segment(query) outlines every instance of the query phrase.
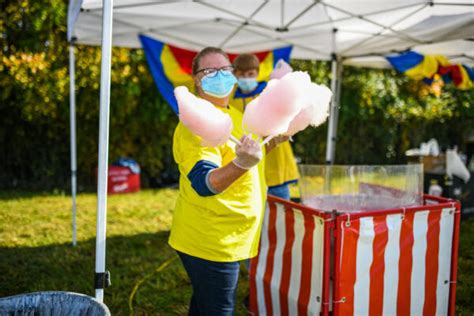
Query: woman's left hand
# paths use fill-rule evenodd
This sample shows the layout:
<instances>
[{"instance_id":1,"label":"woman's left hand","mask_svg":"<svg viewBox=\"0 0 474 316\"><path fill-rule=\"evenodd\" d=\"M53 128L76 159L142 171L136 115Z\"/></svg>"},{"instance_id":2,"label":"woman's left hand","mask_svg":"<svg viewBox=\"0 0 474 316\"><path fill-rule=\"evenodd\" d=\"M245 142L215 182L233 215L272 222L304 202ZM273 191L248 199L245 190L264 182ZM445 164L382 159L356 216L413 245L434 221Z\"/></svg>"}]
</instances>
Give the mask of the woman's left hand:
<instances>
[{"instance_id":1,"label":"woman's left hand","mask_svg":"<svg viewBox=\"0 0 474 316\"><path fill-rule=\"evenodd\" d=\"M266 152L268 153L280 144L284 142L289 140L291 138L288 136L283 135L279 135L274 137L266 144Z\"/></svg>"},{"instance_id":2,"label":"woman's left hand","mask_svg":"<svg viewBox=\"0 0 474 316\"><path fill-rule=\"evenodd\" d=\"M270 141L273 142L273 145L276 146L284 142L289 140L290 138L290 136L280 135L276 136Z\"/></svg>"}]
</instances>

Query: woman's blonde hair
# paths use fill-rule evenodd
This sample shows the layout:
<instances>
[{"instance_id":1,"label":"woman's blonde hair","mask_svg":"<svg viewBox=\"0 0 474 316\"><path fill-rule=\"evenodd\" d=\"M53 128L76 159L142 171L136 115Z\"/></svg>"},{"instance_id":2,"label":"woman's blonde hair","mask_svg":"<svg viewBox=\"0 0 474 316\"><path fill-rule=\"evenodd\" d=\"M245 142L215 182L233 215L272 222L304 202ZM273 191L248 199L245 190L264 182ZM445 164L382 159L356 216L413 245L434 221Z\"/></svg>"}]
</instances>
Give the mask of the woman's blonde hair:
<instances>
[{"instance_id":1,"label":"woman's blonde hair","mask_svg":"<svg viewBox=\"0 0 474 316\"><path fill-rule=\"evenodd\" d=\"M204 56L215 53L216 54L220 54L226 58L228 61L229 59L228 55L222 50L222 49L214 47L207 47L203 49L194 57L194 58L192 62L192 75L196 75L199 70L200 62L200 61Z\"/></svg>"}]
</instances>

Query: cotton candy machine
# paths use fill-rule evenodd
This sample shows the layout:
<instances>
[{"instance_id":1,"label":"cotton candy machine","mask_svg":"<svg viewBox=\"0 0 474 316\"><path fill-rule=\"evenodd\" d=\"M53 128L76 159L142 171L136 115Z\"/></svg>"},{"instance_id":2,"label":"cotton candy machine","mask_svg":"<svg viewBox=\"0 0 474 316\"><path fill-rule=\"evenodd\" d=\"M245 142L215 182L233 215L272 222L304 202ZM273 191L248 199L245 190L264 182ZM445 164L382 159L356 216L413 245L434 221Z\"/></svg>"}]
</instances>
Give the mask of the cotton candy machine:
<instances>
[{"instance_id":1,"label":"cotton candy machine","mask_svg":"<svg viewBox=\"0 0 474 316\"><path fill-rule=\"evenodd\" d=\"M325 165L298 165L301 176L299 183L302 203L313 208L327 211L331 210L346 211L359 211L378 210L402 207L408 207L422 204L423 184L423 166L419 164L412 164L408 165L335 165L331 166Z\"/></svg>"},{"instance_id":2,"label":"cotton candy machine","mask_svg":"<svg viewBox=\"0 0 474 316\"><path fill-rule=\"evenodd\" d=\"M263 221L258 255L251 260L249 275L249 308L251 312L260 315L321 315L326 316L367 315L373 311L379 315L455 315L455 306L460 214L460 202L438 196L422 195L423 173L422 165L405 165L375 166L342 166L300 165L300 191L303 205L272 196L268 197Z\"/></svg>"}]
</instances>

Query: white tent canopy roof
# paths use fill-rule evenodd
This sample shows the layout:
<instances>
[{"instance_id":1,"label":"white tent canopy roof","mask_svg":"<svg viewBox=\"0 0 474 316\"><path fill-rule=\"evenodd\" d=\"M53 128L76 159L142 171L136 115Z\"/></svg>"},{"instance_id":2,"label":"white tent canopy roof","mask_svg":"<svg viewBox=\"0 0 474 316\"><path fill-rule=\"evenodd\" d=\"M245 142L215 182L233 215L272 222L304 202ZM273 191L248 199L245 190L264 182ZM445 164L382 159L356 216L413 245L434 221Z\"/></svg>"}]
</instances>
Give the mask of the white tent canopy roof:
<instances>
[{"instance_id":1,"label":"white tent canopy roof","mask_svg":"<svg viewBox=\"0 0 474 316\"><path fill-rule=\"evenodd\" d=\"M383 56L410 49L427 54L443 54L456 63L474 64L474 0L399 0L395 1L373 0L356 1L350 0L269 0L265 1L247 0L200 0L190 1L140 0L115 0L114 9L113 46L141 48L137 34L143 34L176 46L193 50L199 50L207 46L218 46L229 52L241 53L268 50L288 45L295 46L291 57L302 59L330 60L334 53L347 64L376 67L384 67L388 65ZM77 43L95 45L101 45L102 0L75 0L70 8L68 33L70 39L74 37Z\"/></svg>"}]
</instances>

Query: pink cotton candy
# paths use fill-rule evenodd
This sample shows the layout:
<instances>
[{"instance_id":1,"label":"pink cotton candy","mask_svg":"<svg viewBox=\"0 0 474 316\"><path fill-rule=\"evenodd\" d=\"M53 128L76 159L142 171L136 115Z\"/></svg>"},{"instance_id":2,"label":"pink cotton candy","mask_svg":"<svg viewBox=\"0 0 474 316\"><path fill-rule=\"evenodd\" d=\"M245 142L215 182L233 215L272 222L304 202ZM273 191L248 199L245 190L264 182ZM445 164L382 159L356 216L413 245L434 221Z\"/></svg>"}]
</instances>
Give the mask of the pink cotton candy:
<instances>
[{"instance_id":1,"label":"pink cotton candy","mask_svg":"<svg viewBox=\"0 0 474 316\"><path fill-rule=\"evenodd\" d=\"M290 123L288 129L283 135L291 136L311 125L315 127L320 125L325 122L329 114L328 112L332 94L330 89L323 85L318 85L313 83L309 83L304 87L305 92L303 97L300 99L303 104L301 110Z\"/></svg>"},{"instance_id":2,"label":"pink cotton candy","mask_svg":"<svg viewBox=\"0 0 474 316\"><path fill-rule=\"evenodd\" d=\"M255 99L246 106L243 118L243 125L246 130L261 137L272 135L278 135L287 131L290 123L293 119L301 110L305 104L302 100L305 89L310 83L310 78L308 74L304 72L294 72L285 75L283 78L271 80L263 91L260 96Z\"/></svg>"},{"instance_id":3,"label":"pink cotton candy","mask_svg":"<svg viewBox=\"0 0 474 316\"><path fill-rule=\"evenodd\" d=\"M275 66L275 68L270 75L270 79L279 79L281 78L292 71L293 70L291 66L282 59L280 59Z\"/></svg>"},{"instance_id":4,"label":"pink cotton candy","mask_svg":"<svg viewBox=\"0 0 474 316\"><path fill-rule=\"evenodd\" d=\"M233 125L231 117L226 113L222 112L209 102L203 99L197 97L193 94L189 92L185 86L180 86L175 88L174 93L177 100L179 111L179 119L192 133L202 138L202 145L205 146L212 147L219 146L225 143L229 138L233 129Z\"/></svg>"}]
</instances>

